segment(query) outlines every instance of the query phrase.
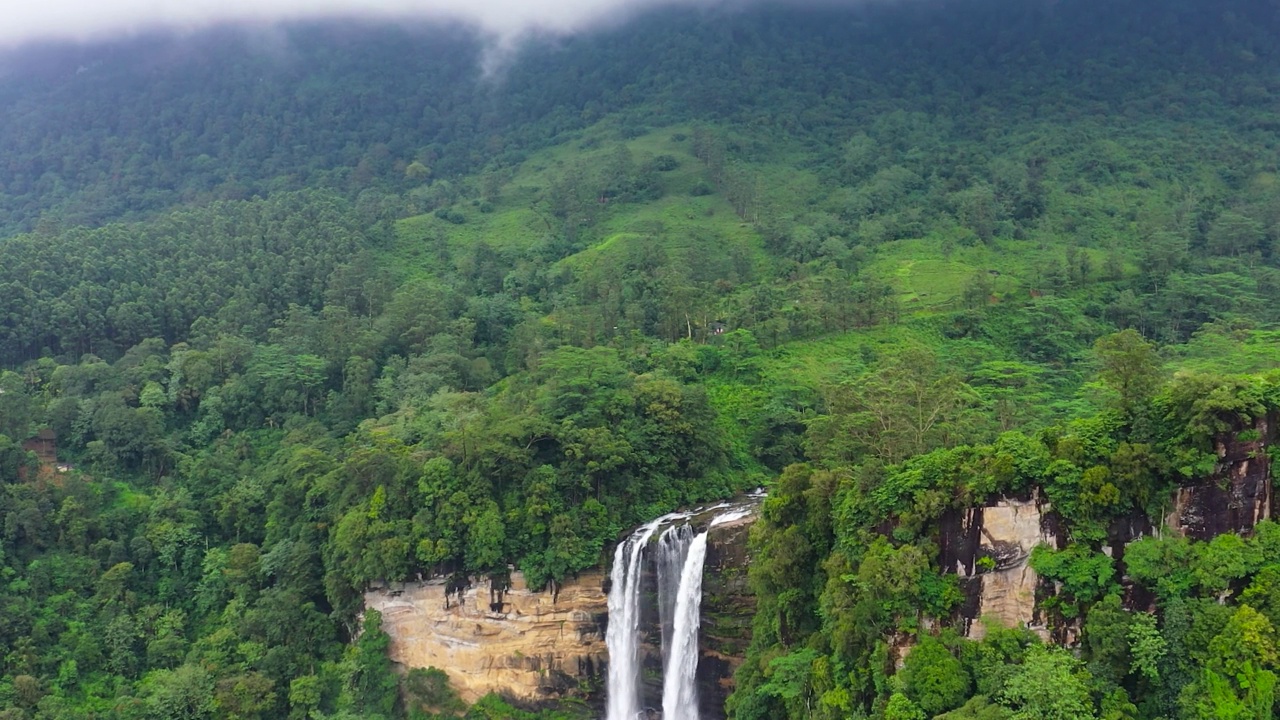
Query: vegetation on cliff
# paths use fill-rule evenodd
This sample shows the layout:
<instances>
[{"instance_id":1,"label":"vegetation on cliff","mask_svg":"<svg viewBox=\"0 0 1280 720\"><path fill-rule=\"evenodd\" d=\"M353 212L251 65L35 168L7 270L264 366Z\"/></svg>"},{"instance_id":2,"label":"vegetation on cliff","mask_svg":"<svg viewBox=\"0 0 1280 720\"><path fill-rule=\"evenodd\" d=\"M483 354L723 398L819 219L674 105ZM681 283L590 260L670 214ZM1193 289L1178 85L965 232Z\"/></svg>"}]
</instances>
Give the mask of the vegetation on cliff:
<instances>
[{"instance_id":1,"label":"vegetation on cliff","mask_svg":"<svg viewBox=\"0 0 1280 720\"><path fill-rule=\"evenodd\" d=\"M985 444L935 443L943 447L895 463L872 448L851 461L841 454L810 449L810 461L784 469L753 536L756 555L751 577L759 602L753 645L731 705L732 717L930 717L949 711L947 718L992 717L1022 718L1269 717L1275 700L1274 582L1280 527L1265 519L1244 539L1227 528L1208 542L1192 542L1176 532L1138 539L1116 536L1114 528L1137 517L1160 528L1177 486L1211 476L1219 459L1215 442L1235 443L1271 432L1280 406L1280 374L1227 377L1188 371L1162 382L1153 349L1131 330L1099 339L1096 347L1107 399L1100 412L1030 432L1010 431ZM992 498L1035 494L1052 507L1062 549L1041 545L1030 563L1053 587L1040 604L1055 638L1081 637L1075 654L1044 648L1040 637L1025 630L990 630L982 642L967 641L950 626L964 597L954 568L940 567L944 514L982 505ZM809 425L853 421L857 411ZM895 653L914 645L895 675Z\"/></svg>"},{"instance_id":2,"label":"vegetation on cliff","mask_svg":"<svg viewBox=\"0 0 1280 720\"><path fill-rule=\"evenodd\" d=\"M673 508L770 482L751 581L761 601L752 648L729 711L736 717L1268 717L1277 673L1275 527L1201 544L1170 537L1137 541L1119 562L1100 552L1113 518L1157 515L1172 486L1213 471L1213 440L1249 432L1280 405L1275 363L1280 285L1280 162L1274 142L1276 19L1271 3L975 1L724 12L665 11L549 46L532 43L497 78L479 78L481 41L456 28L290 27L283 50L262 51L239 30L10 54L0 82L0 512L0 716L8 718L395 718L459 712L433 673L394 674L375 612L358 619L368 583L519 570L546 587L597 563L623 529ZM1069 545L1033 559L1061 588L1050 606L1060 626L1081 623L1080 652L1045 647L1028 631L994 629L978 644L944 628L962 594L937 559L936 521L943 512L1038 487L1062 519ZM522 716L494 697L465 712L487 718ZM896 675L891 639L916 643ZM1121 590L1151 594L1154 605L1119 601Z\"/></svg>"}]
</instances>

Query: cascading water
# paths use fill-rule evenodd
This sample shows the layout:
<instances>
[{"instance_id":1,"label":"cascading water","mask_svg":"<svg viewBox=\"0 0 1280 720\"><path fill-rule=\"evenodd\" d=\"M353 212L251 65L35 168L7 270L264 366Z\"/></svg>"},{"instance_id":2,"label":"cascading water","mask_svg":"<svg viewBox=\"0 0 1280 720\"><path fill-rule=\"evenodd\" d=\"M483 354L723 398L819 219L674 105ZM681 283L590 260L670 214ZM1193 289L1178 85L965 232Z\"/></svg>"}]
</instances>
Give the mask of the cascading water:
<instances>
[{"instance_id":1,"label":"cascading water","mask_svg":"<svg viewBox=\"0 0 1280 720\"><path fill-rule=\"evenodd\" d=\"M663 720L699 720L696 678L699 650L698 642L701 613L703 570L706 556L710 528L744 518L751 512L747 509L734 511L715 517L704 532L697 534L690 543L681 573L674 613L670 651L664 667Z\"/></svg>"},{"instance_id":2,"label":"cascading water","mask_svg":"<svg viewBox=\"0 0 1280 720\"><path fill-rule=\"evenodd\" d=\"M703 570L710 528L746 517L753 511L740 506L714 518L705 531L696 534L690 524L684 523L667 528L659 537L654 558L657 574L659 614L662 628L663 656L663 720L698 720L696 681ZM608 597L609 621L606 639L609 655L606 720L636 720L641 713L640 700L640 591L646 547L660 527L673 522L688 519L688 514L671 514L653 521L639 528L616 548L610 575L611 585ZM709 510L718 510L731 506L721 505Z\"/></svg>"},{"instance_id":3,"label":"cascading water","mask_svg":"<svg viewBox=\"0 0 1280 720\"><path fill-rule=\"evenodd\" d=\"M673 621L671 650L664 670L663 701L663 720L697 720L698 714L695 677L698 659L698 631L700 624L700 608L702 592L702 573L707 548L708 532L703 531L694 537L690 544L687 557L682 569Z\"/></svg>"},{"instance_id":4,"label":"cascading water","mask_svg":"<svg viewBox=\"0 0 1280 720\"><path fill-rule=\"evenodd\" d=\"M611 585L608 597L609 620L606 635L609 658L607 685L607 720L634 720L639 713L639 619L640 563L645 546L663 519L658 519L640 528L616 549L610 576Z\"/></svg>"},{"instance_id":5,"label":"cascading water","mask_svg":"<svg viewBox=\"0 0 1280 720\"><path fill-rule=\"evenodd\" d=\"M669 661L673 639L674 621L681 580L681 576L694 534L692 527L687 524L679 524L666 529L659 538L655 563L657 567L658 601L659 616L662 633L662 658L664 669Z\"/></svg>"}]
</instances>

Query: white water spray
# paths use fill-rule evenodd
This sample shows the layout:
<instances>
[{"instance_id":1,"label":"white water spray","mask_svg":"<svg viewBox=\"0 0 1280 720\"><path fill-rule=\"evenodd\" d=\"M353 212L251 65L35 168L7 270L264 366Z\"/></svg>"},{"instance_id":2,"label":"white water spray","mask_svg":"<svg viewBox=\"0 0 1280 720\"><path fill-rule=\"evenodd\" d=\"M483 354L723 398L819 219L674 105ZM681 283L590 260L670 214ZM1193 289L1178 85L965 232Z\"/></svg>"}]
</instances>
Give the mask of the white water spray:
<instances>
[{"instance_id":1,"label":"white water spray","mask_svg":"<svg viewBox=\"0 0 1280 720\"><path fill-rule=\"evenodd\" d=\"M608 598L609 620L606 635L609 658L607 685L607 720L634 720L639 712L639 651L638 634L639 616L640 563L644 547L660 523L656 520L639 529L616 549L611 574L611 586Z\"/></svg>"},{"instance_id":2,"label":"white water spray","mask_svg":"<svg viewBox=\"0 0 1280 720\"><path fill-rule=\"evenodd\" d=\"M704 531L692 539L682 571L674 615L672 634L672 644L664 674L663 699L663 720L698 720L696 677L698 657L698 632L700 624L700 608L702 593L702 573L707 547L708 533Z\"/></svg>"},{"instance_id":3,"label":"white water spray","mask_svg":"<svg viewBox=\"0 0 1280 720\"><path fill-rule=\"evenodd\" d=\"M663 524L688 516L674 513L656 519L638 529L616 548L610 576L611 585L608 597L609 620L606 635L606 642L609 654L606 720L634 720L640 712L639 681L640 675L640 646L639 642L641 563L645 547L657 529Z\"/></svg>"},{"instance_id":4,"label":"white water spray","mask_svg":"<svg viewBox=\"0 0 1280 720\"><path fill-rule=\"evenodd\" d=\"M663 688L663 720L699 720L696 679L703 574L709 529L747 517L753 510L740 507L713 518L706 531L696 534L688 524L668 527L659 538L654 559L657 571L659 612L662 628L664 669ZM609 653L606 720L636 720L641 713L640 698L640 590L646 548L658 528L670 523L687 519L690 515L677 513L661 517L639 528L616 548L610 576L611 584L608 598L609 620L606 641ZM708 510L720 510L731 506L719 505Z\"/></svg>"},{"instance_id":5,"label":"white water spray","mask_svg":"<svg viewBox=\"0 0 1280 720\"><path fill-rule=\"evenodd\" d=\"M703 576L710 528L745 518L751 511L747 509L734 511L715 517L709 525L708 530L696 535L689 545L681 573L673 617L670 648L664 669L663 706L663 720L699 720L696 677L699 654L699 630L700 626Z\"/></svg>"},{"instance_id":6,"label":"white water spray","mask_svg":"<svg viewBox=\"0 0 1280 720\"><path fill-rule=\"evenodd\" d=\"M657 589L658 611L662 635L662 661L664 669L669 661L672 644L675 613L683 569L694 534L691 525L681 523L670 527L663 532L658 541L655 562L657 569Z\"/></svg>"}]
</instances>

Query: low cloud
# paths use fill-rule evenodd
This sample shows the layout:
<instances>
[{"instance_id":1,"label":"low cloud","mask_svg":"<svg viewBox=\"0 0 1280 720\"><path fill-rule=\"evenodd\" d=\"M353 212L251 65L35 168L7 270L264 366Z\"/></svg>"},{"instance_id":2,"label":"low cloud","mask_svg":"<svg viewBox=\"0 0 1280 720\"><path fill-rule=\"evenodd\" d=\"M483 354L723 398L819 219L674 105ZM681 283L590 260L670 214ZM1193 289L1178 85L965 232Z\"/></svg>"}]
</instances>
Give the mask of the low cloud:
<instances>
[{"instance_id":1,"label":"low cloud","mask_svg":"<svg viewBox=\"0 0 1280 720\"><path fill-rule=\"evenodd\" d=\"M210 24L230 22L266 22L347 17L386 20L445 19L473 23L499 39L510 40L527 32L570 32L624 17L638 11L662 5L714 5L722 0L40 0L11 4L0 21L0 45L14 46L28 41L93 39L156 29L193 30Z\"/></svg>"}]
</instances>

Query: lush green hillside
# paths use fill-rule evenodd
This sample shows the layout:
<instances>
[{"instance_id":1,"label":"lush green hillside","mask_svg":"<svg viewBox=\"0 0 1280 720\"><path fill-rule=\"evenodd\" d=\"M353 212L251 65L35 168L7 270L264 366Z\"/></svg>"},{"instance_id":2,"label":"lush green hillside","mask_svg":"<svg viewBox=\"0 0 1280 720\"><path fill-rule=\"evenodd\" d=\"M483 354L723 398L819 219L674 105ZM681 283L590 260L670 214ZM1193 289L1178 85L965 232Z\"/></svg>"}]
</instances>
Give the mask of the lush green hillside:
<instances>
[{"instance_id":1,"label":"lush green hillside","mask_svg":"<svg viewBox=\"0 0 1280 720\"><path fill-rule=\"evenodd\" d=\"M1271 530L1229 548L1152 544L1153 616L1116 607L1121 569L1102 553L1097 529L1206 469L1205 442L1277 409L1275 324L1280 312L1280 157L1275 143L1280 24L1273 2L971 0L840 9L658 12L606 31L529 46L496 77L480 78L481 43L459 28L295 26L270 35L236 30L10 53L0 82L0 388L0 718L414 718L454 707L427 674L393 675L374 613L356 637L362 590L371 580L518 571L546 587L600 563L620 531L663 512L769 482L775 489L757 538L758 633L731 709L734 717L915 718L969 704L949 717L1269 717L1280 660L1276 653ZM1066 612L1088 617L1079 662L1015 632L974 644L924 629L955 606L954 577L942 574L930 528L940 512L1035 485L1063 509L1072 549L1040 568L1073 584ZM70 472L40 466L20 443L50 427ZM922 639L904 675L892 677L884 639L893 633ZM513 714L496 700L470 710L472 718ZM1163 571L1195 576L1167 593L1157 583Z\"/></svg>"}]
</instances>

